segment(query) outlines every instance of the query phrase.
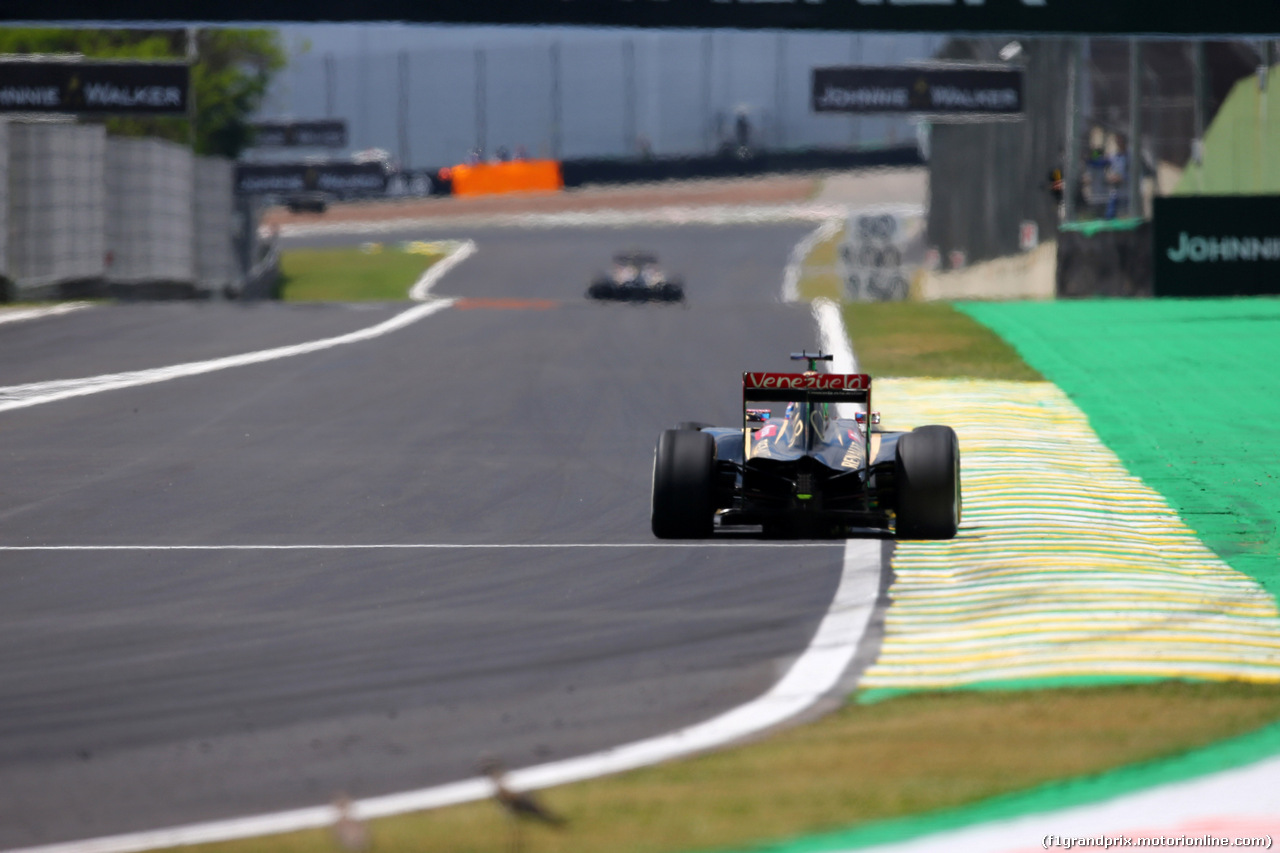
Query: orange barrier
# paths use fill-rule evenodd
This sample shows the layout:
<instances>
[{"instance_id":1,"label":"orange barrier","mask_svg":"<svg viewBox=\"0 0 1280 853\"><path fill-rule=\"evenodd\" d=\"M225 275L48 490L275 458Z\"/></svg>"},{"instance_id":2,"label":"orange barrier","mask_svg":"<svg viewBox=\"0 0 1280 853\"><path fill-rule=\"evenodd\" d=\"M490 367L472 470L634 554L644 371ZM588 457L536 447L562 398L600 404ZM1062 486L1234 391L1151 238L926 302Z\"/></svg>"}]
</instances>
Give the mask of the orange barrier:
<instances>
[{"instance_id":1,"label":"orange barrier","mask_svg":"<svg viewBox=\"0 0 1280 853\"><path fill-rule=\"evenodd\" d=\"M552 160L522 160L507 162L456 165L450 169L454 196L470 196L518 192L535 192L556 191L563 188L563 180L559 162Z\"/></svg>"}]
</instances>

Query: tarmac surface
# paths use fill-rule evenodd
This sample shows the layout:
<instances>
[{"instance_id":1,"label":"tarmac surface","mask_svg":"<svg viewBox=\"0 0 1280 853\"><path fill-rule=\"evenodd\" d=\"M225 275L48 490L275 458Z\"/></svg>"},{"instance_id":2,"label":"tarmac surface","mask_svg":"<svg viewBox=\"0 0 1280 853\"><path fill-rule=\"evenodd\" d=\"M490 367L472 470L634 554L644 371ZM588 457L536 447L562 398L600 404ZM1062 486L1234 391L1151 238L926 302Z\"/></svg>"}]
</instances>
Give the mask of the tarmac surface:
<instances>
[{"instance_id":1,"label":"tarmac surface","mask_svg":"<svg viewBox=\"0 0 1280 853\"><path fill-rule=\"evenodd\" d=\"M812 224L415 234L414 239L472 236L479 250L441 281L434 293L471 300L379 338L290 358L2 412L0 516L0 849L328 803L338 791L360 798L471 777L481 754L496 754L514 768L567 757L696 723L764 693L808 642L837 588L844 548L734 541L719 549L659 545L648 530L651 453L659 431L682 419L732 423L740 416L739 377L742 369L789 369L786 353L818 342L810 311L777 301L787 255ZM8 385L156 367L323 338L374 325L407 305L241 305L212 303L106 306L0 326L0 383ZM688 307L588 304L582 289L615 249L650 248L687 281ZM16 546L78 546L80 550L11 550Z\"/></svg>"}]
</instances>

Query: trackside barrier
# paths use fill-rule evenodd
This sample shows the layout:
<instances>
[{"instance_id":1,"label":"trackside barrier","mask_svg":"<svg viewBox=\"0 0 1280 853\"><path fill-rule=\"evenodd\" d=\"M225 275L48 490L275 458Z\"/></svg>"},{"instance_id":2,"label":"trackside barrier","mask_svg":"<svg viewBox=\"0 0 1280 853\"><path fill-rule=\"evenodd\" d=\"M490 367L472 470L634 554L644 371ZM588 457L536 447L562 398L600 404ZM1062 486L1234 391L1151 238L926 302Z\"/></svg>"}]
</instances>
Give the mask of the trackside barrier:
<instances>
[{"instance_id":1,"label":"trackside barrier","mask_svg":"<svg viewBox=\"0 0 1280 853\"><path fill-rule=\"evenodd\" d=\"M1173 297L1274 295L1280 292L1280 195L1260 195L1204 196L1189 195L1164 197L1155 199L1153 245L1156 295Z\"/></svg>"},{"instance_id":2,"label":"trackside barrier","mask_svg":"<svg viewBox=\"0 0 1280 853\"><path fill-rule=\"evenodd\" d=\"M195 156L184 146L157 139L108 137L103 126L52 122L0 121L0 191L0 231L0 300L85 297L166 298L199 296L238 289L242 275L233 241L235 222L229 160Z\"/></svg>"},{"instance_id":3,"label":"trackside barrier","mask_svg":"<svg viewBox=\"0 0 1280 853\"><path fill-rule=\"evenodd\" d=\"M101 282L104 274L106 197L105 168L106 135L103 126L10 122L8 127L7 194L8 245L7 272L17 299L63 295L63 290Z\"/></svg>"},{"instance_id":4,"label":"trackside barrier","mask_svg":"<svg viewBox=\"0 0 1280 853\"><path fill-rule=\"evenodd\" d=\"M1141 219L1118 219L1064 224L1059 226L1057 249L1056 293L1059 298L1103 296L1124 297L1146 297L1152 295L1151 224Z\"/></svg>"},{"instance_id":5,"label":"trackside barrier","mask_svg":"<svg viewBox=\"0 0 1280 853\"><path fill-rule=\"evenodd\" d=\"M512 162L464 164L450 168L453 194L461 197L520 192L551 192L561 190L564 185L559 161L551 160L521 160Z\"/></svg>"},{"instance_id":6,"label":"trackside barrier","mask_svg":"<svg viewBox=\"0 0 1280 853\"><path fill-rule=\"evenodd\" d=\"M106 144L106 280L109 293L125 296L191 296L195 287L194 164L189 149L172 142L156 139L108 138Z\"/></svg>"}]
</instances>

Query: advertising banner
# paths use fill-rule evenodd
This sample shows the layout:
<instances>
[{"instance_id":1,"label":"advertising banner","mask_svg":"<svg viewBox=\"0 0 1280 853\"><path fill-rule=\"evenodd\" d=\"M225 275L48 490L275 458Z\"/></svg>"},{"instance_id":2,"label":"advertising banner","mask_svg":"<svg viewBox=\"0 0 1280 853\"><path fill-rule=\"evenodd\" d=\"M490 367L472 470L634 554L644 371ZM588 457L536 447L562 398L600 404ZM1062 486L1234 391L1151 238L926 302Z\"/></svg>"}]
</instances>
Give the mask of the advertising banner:
<instances>
[{"instance_id":1,"label":"advertising banner","mask_svg":"<svg viewBox=\"0 0 1280 853\"><path fill-rule=\"evenodd\" d=\"M268 194L285 194L301 192L321 192L339 196L377 195L386 192L387 174L380 163L352 163L342 162L313 164L236 164L235 191L243 195Z\"/></svg>"},{"instance_id":2,"label":"advertising banner","mask_svg":"<svg viewBox=\"0 0 1280 853\"><path fill-rule=\"evenodd\" d=\"M182 63L0 60L0 112L99 114L186 114L188 106L189 67Z\"/></svg>"},{"instance_id":3,"label":"advertising banner","mask_svg":"<svg viewBox=\"0 0 1280 853\"><path fill-rule=\"evenodd\" d=\"M1280 196L1174 196L1155 199L1153 225L1154 292L1156 296L1227 296L1280 294Z\"/></svg>"},{"instance_id":4,"label":"advertising banner","mask_svg":"<svg viewBox=\"0 0 1280 853\"><path fill-rule=\"evenodd\" d=\"M814 69L812 79L812 108L814 112L923 114L944 116L977 114L1015 116L1023 112L1023 77L1021 69L836 67Z\"/></svg>"},{"instance_id":5,"label":"advertising banner","mask_svg":"<svg viewBox=\"0 0 1280 853\"><path fill-rule=\"evenodd\" d=\"M257 122L252 125L255 134L253 143L255 147L314 147L345 148L347 144L347 126L345 121L340 119L325 119L302 121L269 121Z\"/></svg>"}]
</instances>

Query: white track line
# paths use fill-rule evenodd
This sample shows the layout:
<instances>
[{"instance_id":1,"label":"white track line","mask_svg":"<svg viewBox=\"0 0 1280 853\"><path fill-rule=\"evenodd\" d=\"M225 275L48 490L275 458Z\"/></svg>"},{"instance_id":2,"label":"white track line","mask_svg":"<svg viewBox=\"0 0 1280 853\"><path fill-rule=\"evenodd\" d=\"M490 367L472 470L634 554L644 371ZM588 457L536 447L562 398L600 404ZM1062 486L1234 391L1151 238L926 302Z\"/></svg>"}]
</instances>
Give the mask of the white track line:
<instances>
[{"instance_id":1,"label":"white track line","mask_svg":"<svg viewBox=\"0 0 1280 853\"><path fill-rule=\"evenodd\" d=\"M409 297L415 301L423 302L429 298L429 291L441 278L464 260L474 254L477 248L475 243L472 239L451 245L448 255L428 268L409 291Z\"/></svg>"},{"instance_id":2,"label":"white track line","mask_svg":"<svg viewBox=\"0 0 1280 853\"><path fill-rule=\"evenodd\" d=\"M481 227L508 227L534 229L704 225L743 225L822 221L844 217L846 209L840 205L822 204L800 205L727 205L671 206L638 210L613 208L546 213L445 215L362 222L302 223L281 225L279 233L282 238L291 238L343 234L380 234L400 232Z\"/></svg>"},{"instance_id":3,"label":"white track line","mask_svg":"<svg viewBox=\"0 0 1280 853\"><path fill-rule=\"evenodd\" d=\"M844 209L838 209L833 215L823 221L821 225L792 248L784 274L781 298L785 302L794 302L799 300L798 283L805 259L817 244L838 234L844 227Z\"/></svg>"},{"instance_id":4,"label":"white track line","mask_svg":"<svg viewBox=\"0 0 1280 853\"><path fill-rule=\"evenodd\" d=\"M0 310L0 323L13 322L35 319L43 317L63 314L90 307L91 303L85 302L71 302L48 307L21 309L12 309Z\"/></svg>"},{"instance_id":5,"label":"white track line","mask_svg":"<svg viewBox=\"0 0 1280 853\"><path fill-rule=\"evenodd\" d=\"M361 341L369 340L391 333L452 305L452 299L428 299L428 291L442 276L475 251L475 243L468 241L462 243L450 254L432 266L412 288L413 298L421 303L376 325L339 336L232 356L149 369L66 380L58 380L0 387L0 412L33 406L65 399L150 384L311 353Z\"/></svg>"}]
</instances>

